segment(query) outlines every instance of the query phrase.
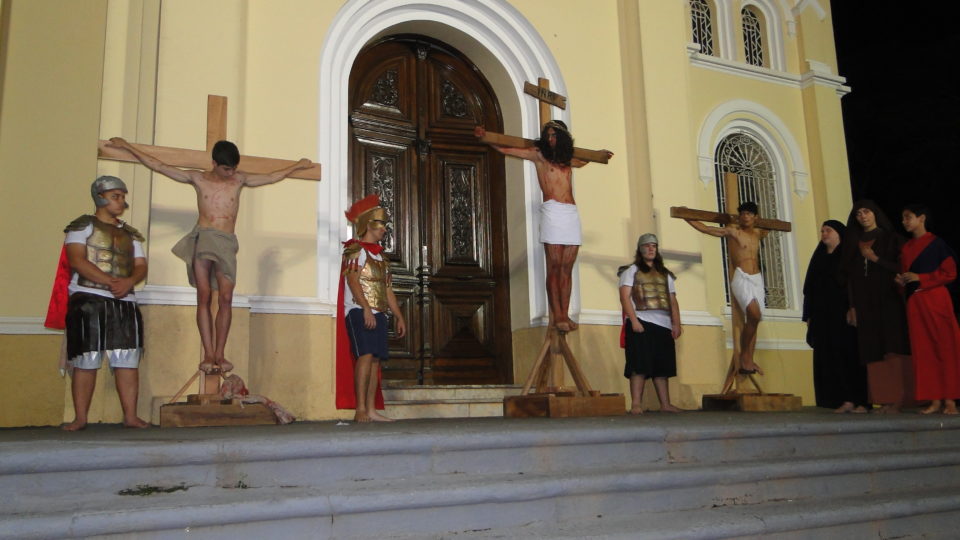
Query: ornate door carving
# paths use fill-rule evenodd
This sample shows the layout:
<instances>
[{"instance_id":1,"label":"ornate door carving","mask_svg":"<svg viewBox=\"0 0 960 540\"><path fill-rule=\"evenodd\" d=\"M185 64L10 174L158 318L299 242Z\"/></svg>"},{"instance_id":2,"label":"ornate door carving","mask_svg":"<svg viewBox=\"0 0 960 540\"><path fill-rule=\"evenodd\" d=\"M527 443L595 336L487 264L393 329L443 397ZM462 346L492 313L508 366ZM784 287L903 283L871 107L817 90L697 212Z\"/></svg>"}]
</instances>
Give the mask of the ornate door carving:
<instances>
[{"instance_id":1,"label":"ornate door carving","mask_svg":"<svg viewBox=\"0 0 960 540\"><path fill-rule=\"evenodd\" d=\"M350 189L354 199L376 191L391 214L385 246L394 274L394 288L408 324L408 336L400 340L391 332L391 360L383 367L384 378L396 383L457 384L504 383L512 380L511 329L510 325L503 157L476 140L472 133L475 125L503 127L496 96L479 71L459 52L443 44L418 36L394 36L367 47L358 57L350 74L350 143L351 165Z\"/></svg>"}]
</instances>

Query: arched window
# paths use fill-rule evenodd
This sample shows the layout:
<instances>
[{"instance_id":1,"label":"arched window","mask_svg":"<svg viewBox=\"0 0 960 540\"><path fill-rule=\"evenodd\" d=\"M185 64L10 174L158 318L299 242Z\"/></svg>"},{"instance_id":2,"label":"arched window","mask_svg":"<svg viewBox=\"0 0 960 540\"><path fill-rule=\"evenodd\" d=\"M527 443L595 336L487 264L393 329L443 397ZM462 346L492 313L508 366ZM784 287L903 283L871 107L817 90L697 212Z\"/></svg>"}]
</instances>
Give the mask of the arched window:
<instances>
[{"instance_id":1,"label":"arched window","mask_svg":"<svg viewBox=\"0 0 960 540\"><path fill-rule=\"evenodd\" d=\"M741 12L744 39L745 53L745 59L748 64L764 67L764 58L762 29L763 27L761 17L752 9L748 8L744 8Z\"/></svg>"},{"instance_id":2,"label":"arched window","mask_svg":"<svg viewBox=\"0 0 960 540\"><path fill-rule=\"evenodd\" d=\"M718 146L715 156L718 207L721 212L725 211L725 185L726 173L737 174L739 202L753 201L758 205L760 218L781 218L778 197L776 172L769 155L759 142L745 134L735 133L724 138ZM759 251L759 262L765 285L766 307L774 309L789 309L786 283L783 239L780 232L772 231L761 243ZM725 241L723 244L725 283L729 288L728 262ZM726 297L729 304L729 289Z\"/></svg>"},{"instance_id":3,"label":"arched window","mask_svg":"<svg viewBox=\"0 0 960 540\"><path fill-rule=\"evenodd\" d=\"M692 31L693 41L701 46L700 53L708 55L714 55L714 47L712 17L711 9L707 0L690 0Z\"/></svg>"}]
</instances>

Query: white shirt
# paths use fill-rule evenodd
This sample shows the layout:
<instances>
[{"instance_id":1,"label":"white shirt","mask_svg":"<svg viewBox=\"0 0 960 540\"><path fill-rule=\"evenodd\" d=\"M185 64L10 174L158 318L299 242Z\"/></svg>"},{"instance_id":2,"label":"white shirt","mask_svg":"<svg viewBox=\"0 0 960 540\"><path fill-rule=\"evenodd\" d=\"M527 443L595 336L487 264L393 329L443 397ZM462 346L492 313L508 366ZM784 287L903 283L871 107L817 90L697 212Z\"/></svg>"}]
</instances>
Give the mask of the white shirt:
<instances>
[{"instance_id":1,"label":"white shirt","mask_svg":"<svg viewBox=\"0 0 960 540\"><path fill-rule=\"evenodd\" d=\"M635 313L640 320L654 324L666 328L672 328L672 322L670 310L636 310ZM634 264L625 270L620 277L619 286L633 288L635 276L639 268ZM669 294L675 294L674 278L668 274L667 276L667 285Z\"/></svg>"},{"instance_id":2,"label":"white shirt","mask_svg":"<svg viewBox=\"0 0 960 540\"><path fill-rule=\"evenodd\" d=\"M344 315L348 314L353 309L362 309L362 306L354 301L354 297L349 285L346 281L346 276L343 276L344 282ZM357 260L357 265L359 269L362 269L365 265L368 253L365 249L361 248L359 252L359 256ZM369 255L373 260L380 261L382 260L382 255L369 253ZM377 313L379 312L371 307L372 313Z\"/></svg>"},{"instance_id":3,"label":"white shirt","mask_svg":"<svg viewBox=\"0 0 960 540\"><path fill-rule=\"evenodd\" d=\"M68 287L68 291L71 295L78 292L88 293L110 298L115 298L110 290L82 286L78 284L79 274L73 270L71 281ZM88 224L83 230L67 232L64 244L86 244L93 231L93 224ZM140 241L133 239L133 258L145 258L143 248ZM129 294L120 300L135 302L137 297L132 289Z\"/></svg>"}]
</instances>

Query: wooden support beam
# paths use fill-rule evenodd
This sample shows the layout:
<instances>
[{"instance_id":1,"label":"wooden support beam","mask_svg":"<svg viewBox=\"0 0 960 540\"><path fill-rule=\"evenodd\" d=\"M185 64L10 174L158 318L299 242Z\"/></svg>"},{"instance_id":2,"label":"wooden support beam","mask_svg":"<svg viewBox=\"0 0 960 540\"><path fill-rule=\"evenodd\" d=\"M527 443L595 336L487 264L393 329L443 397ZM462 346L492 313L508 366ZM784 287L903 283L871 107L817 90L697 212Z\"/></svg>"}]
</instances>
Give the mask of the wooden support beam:
<instances>
[{"instance_id":1,"label":"wooden support beam","mask_svg":"<svg viewBox=\"0 0 960 540\"><path fill-rule=\"evenodd\" d=\"M735 214L731 214L700 210L683 207L670 207L670 216L674 218L689 219L714 223L725 225L733 223L737 223L739 217ZM791 223L775 219L763 218L758 218L755 227L757 228L787 232L793 231Z\"/></svg>"},{"instance_id":2,"label":"wooden support beam","mask_svg":"<svg viewBox=\"0 0 960 540\"><path fill-rule=\"evenodd\" d=\"M535 146L535 141L525 138L487 131L484 136L477 139L482 142L495 145L519 148L527 148ZM608 155L605 151L591 150L574 147L573 157L585 161L606 164L609 160Z\"/></svg>"}]
</instances>

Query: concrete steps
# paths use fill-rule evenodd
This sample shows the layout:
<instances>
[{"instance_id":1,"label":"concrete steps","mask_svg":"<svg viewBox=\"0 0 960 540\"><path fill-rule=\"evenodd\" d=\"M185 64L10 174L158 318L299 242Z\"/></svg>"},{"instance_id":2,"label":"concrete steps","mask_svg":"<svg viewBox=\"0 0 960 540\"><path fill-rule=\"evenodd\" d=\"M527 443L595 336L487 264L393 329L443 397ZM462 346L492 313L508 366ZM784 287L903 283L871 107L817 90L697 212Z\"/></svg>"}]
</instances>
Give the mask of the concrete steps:
<instances>
[{"instance_id":1,"label":"concrete steps","mask_svg":"<svg viewBox=\"0 0 960 540\"><path fill-rule=\"evenodd\" d=\"M521 386L517 385L422 385L389 387L383 389L385 404L388 416L395 419L499 417L503 415L503 397L520 394Z\"/></svg>"},{"instance_id":2,"label":"concrete steps","mask_svg":"<svg viewBox=\"0 0 960 540\"><path fill-rule=\"evenodd\" d=\"M955 537L960 517L960 419L919 417L857 417L805 412L759 414L707 413L588 419L497 419L413 421L384 425L296 424L276 427L122 431L99 428L76 437L49 430L13 430L0 436L0 538L51 538L131 536L138 538L235 538L239 535L285 538L619 538L709 538L745 536L851 538L882 533L881 537ZM117 494L139 486L185 489L142 496Z\"/></svg>"}]
</instances>

